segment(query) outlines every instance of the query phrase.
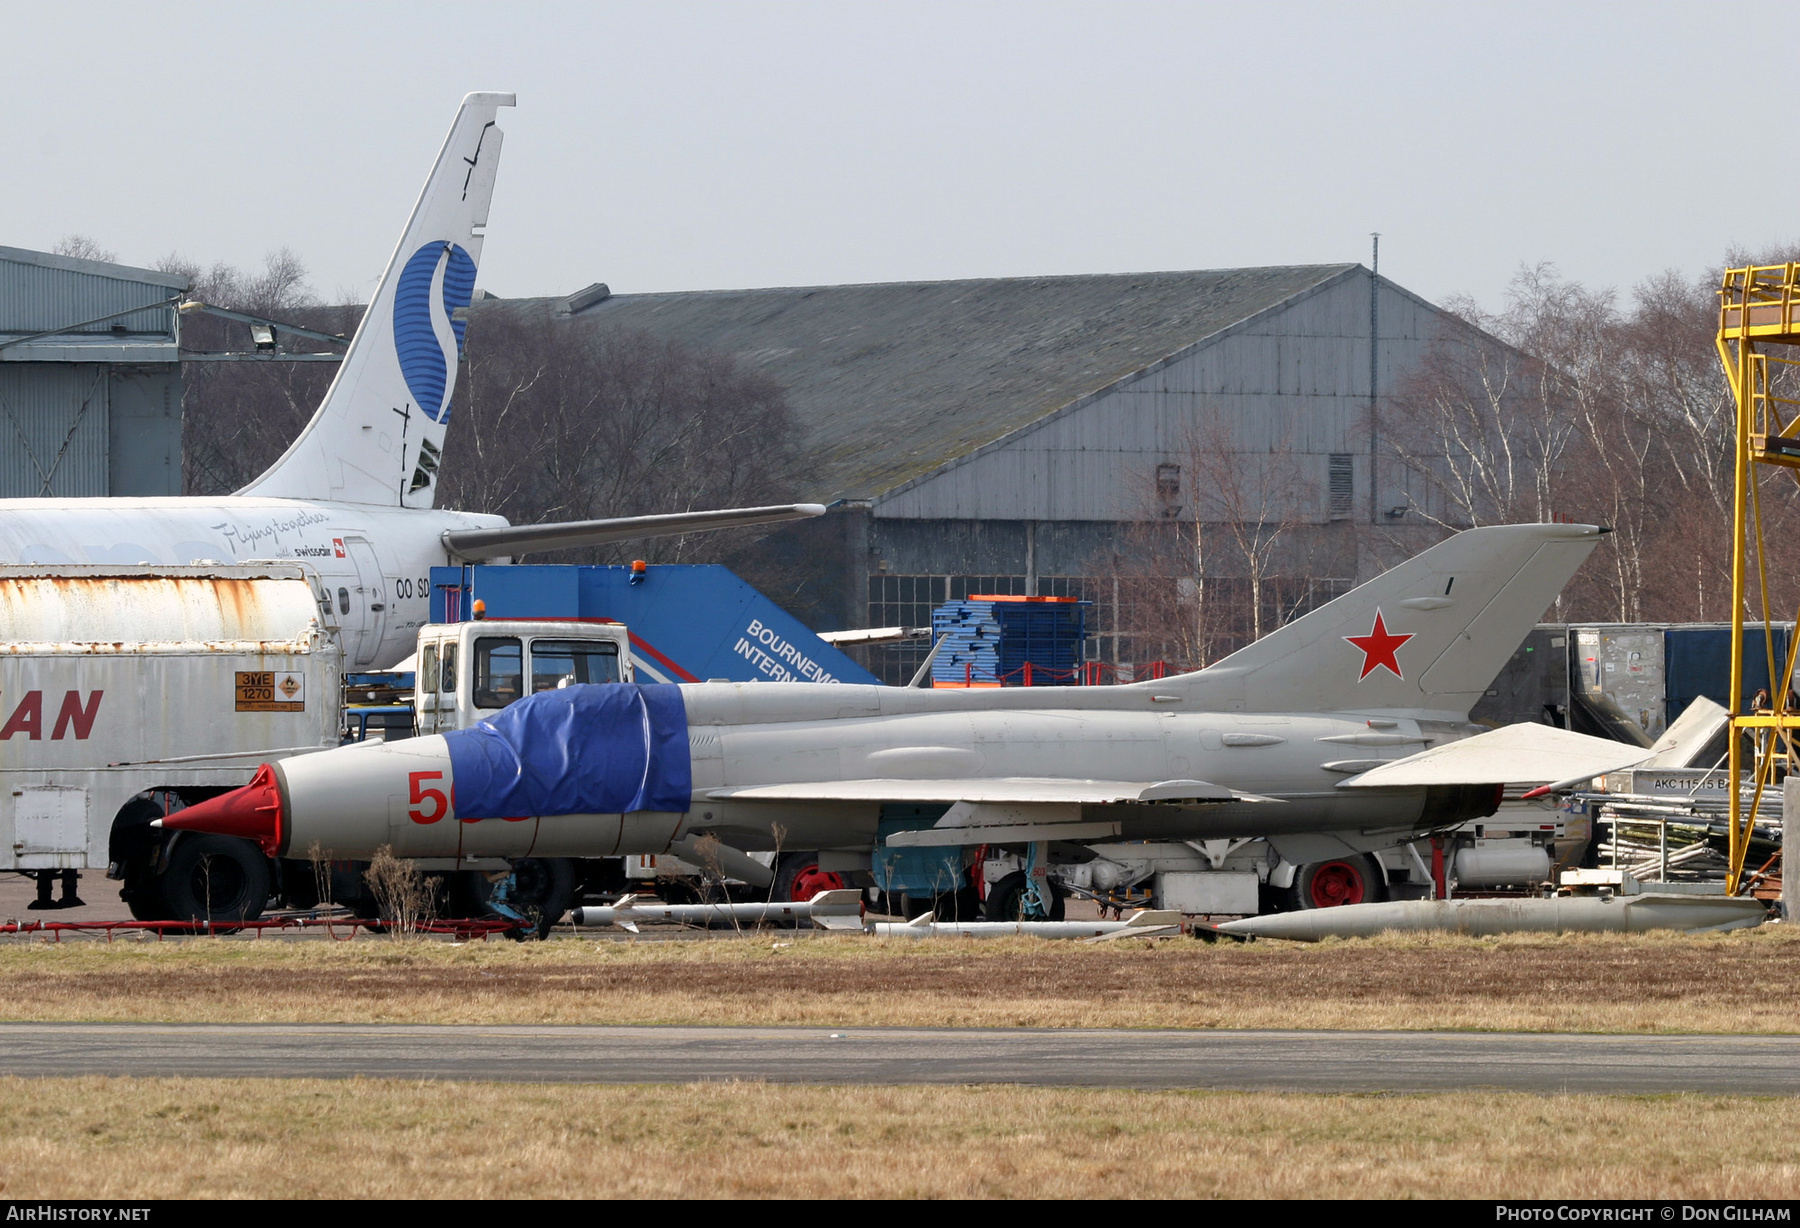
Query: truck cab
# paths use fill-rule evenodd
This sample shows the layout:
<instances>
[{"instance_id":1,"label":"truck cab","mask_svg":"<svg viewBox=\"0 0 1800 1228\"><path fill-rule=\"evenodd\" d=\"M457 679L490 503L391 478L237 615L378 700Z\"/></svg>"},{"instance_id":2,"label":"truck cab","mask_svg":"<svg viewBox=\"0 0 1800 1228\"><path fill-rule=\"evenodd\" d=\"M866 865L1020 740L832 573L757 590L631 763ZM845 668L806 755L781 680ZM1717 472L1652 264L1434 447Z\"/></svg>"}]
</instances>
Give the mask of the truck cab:
<instances>
[{"instance_id":1,"label":"truck cab","mask_svg":"<svg viewBox=\"0 0 1800 1228\"><path fill-rule=\"evenodd\" d=\"M420 629L416 661L415 730L420 736L469 727L533 693L579 684L634 681L627 628L619 624L582 621L476 619L468 622L428 625Z\"/></svg>"}]
</instances>

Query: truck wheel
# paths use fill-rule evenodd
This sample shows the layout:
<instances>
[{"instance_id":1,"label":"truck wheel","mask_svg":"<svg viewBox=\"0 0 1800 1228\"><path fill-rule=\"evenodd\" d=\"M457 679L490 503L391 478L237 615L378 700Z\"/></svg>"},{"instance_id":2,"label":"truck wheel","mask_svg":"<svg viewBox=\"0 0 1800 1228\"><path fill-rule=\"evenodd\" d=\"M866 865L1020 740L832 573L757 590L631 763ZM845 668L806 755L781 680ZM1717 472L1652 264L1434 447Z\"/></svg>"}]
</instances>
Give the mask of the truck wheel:
<instances>
[{"instance_id":1,"label":"truck wheel","mask_svg":"<svg viewBox=\"0 0 1800 1228\"><path fill-rule=\"evenodd\" d=\"M269 898L271 882L268 862L252 842L229 836L187 834L175 843L158 891L171 919L217 923L252 921L260 917Z\"/></svg>"},{"instance_id":2,"label":"truck wheel","mask_svg":"<svg viewBox=\"0 0 1800 1228\"><path fill-rule=\"evenodd\" d=\"M135 878L153 882L154 875L148 872L160 849L162 833L150 826L151 822L164 816L164 807L147 798L137 798L127 803L115 817L109 837L109 861L123 867L128 884Z\"/></svg>"},{"instance_id":3,"label":"truck wheel","mask_svg":"<svg viewBox=\"0 0 1800 1228\"><path fill-rule=\"evenodd\" d=\"M120 893L121 899L126 903L133 918L140 921L164 921L172 919L161 894L161 880L153 876L134 876L127 878Z\"/></svg>"},{"instance_id":4,"label":"truck wheel","mask_svg":"<svg viewBox=\"0 0 1800 1228\"><path fill-rule=\"evenodd\" d=\"M818 852L797 852L784 855L781 859L772 885L773 899L779 902L805 902L821 891L844 889L847 885L842 875L835 872L825 872L818 869Z\"/></svg>"},{"instance_id":5,"label":"truck wheel","mask_svg":"<svg viewBox=\"0 0 1800 1228\"><path fill-rule=\"evenodd\" d=\"M1323 908L1351 904L1380 901L1384 895L1380 871L1373 858L1367 854L1304 865L1297 873L1292 888L1294 908L1299 909Z\"/></svg>"},{"instance_id":6,"label":"truck wheel","mask_svg":"<svg viewBox=\"0 0 1800 1228\"><path fill-rule=\"evenodd\" d=\"M1026 884L1024 871L1014 871L990 886L986 904L986 919L992 921L1022 921L1023 898ZM1053 880L1049 884L1052 896L1048 920L1059 921L1065 918L1065 893Z\"/></svg>"}]
</instances>

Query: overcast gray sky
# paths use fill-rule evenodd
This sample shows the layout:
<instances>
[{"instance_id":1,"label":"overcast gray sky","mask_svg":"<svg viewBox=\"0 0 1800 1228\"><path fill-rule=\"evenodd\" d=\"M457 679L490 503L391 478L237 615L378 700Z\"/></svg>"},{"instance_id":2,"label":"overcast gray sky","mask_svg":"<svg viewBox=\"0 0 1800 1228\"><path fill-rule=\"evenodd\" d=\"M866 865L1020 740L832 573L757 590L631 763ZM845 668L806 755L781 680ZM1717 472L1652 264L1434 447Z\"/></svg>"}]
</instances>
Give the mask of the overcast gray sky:
<instances>
[{"instance_id":1,"label":"overcast gray sky","mask_svg":"<svg viewBox=\"0 0 1800 1228\"><path fill-rule=\"evenodd\" d=\"M3 108L0 244L42 249L77 231L143 265L169 253L252 266L283 244L304 258L321 295L370 293L462 94L477 89L515 91L480 283L501 296L563 293L599 279L621 292L1368 260L1369 231L1382 231L1382 272L1433 300L1464 292L1495 306L1520 262L1553 261L1569 276L1622 290L1666 267L1702 273L1731 245L1763 246L1800 237L1800 167L1775 107L1791 103L1783 68L1800 28L1795 4L901 3L249 4L11 6L0 51Z\"/></svg>"}]
</instances>

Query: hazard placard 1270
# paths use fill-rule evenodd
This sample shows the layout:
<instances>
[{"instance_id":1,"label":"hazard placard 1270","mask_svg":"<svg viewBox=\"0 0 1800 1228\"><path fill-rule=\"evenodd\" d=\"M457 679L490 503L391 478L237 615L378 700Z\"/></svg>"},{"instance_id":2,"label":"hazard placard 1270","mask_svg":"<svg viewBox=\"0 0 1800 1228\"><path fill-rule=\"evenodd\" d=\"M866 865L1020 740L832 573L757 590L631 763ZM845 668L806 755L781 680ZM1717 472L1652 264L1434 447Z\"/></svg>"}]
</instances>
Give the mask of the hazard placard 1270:
<instances>
[{"instance_id":1,"label":"hazard placard 1270","mask_svg":"<svg viewBox=\"0 0 1800 1228\"><path fill-rule=\"evenodd\" d=\"M305 710L305 676L297 672L271 671L236 671L236 710L240 712L301 712Z\"/></svg>"}]
</instances>

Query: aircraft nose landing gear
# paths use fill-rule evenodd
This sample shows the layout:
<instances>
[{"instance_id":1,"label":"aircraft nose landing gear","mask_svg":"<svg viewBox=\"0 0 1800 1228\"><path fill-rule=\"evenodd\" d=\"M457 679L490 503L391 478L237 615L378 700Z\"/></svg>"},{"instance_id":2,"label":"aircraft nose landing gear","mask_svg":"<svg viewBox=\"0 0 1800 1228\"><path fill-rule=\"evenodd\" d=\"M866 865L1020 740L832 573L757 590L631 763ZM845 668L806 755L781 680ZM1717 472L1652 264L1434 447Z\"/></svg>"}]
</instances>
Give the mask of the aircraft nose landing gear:
<instances>
[{"instance_id":1,"label":"aircraft nose landing gear","mask_svg":"<svg viewBox=\"0 0 1800 1228\"><path fill-rule=\"evenodd\" d=\"M473 908L471 915L487 915L517 922L519 937L546 937L574 901L576 882L574 863L566 858L524 858L513 862L510 871L490 875L479 872L466 872L470 900L464 902Z\"/></svg>"}]
</instances>

